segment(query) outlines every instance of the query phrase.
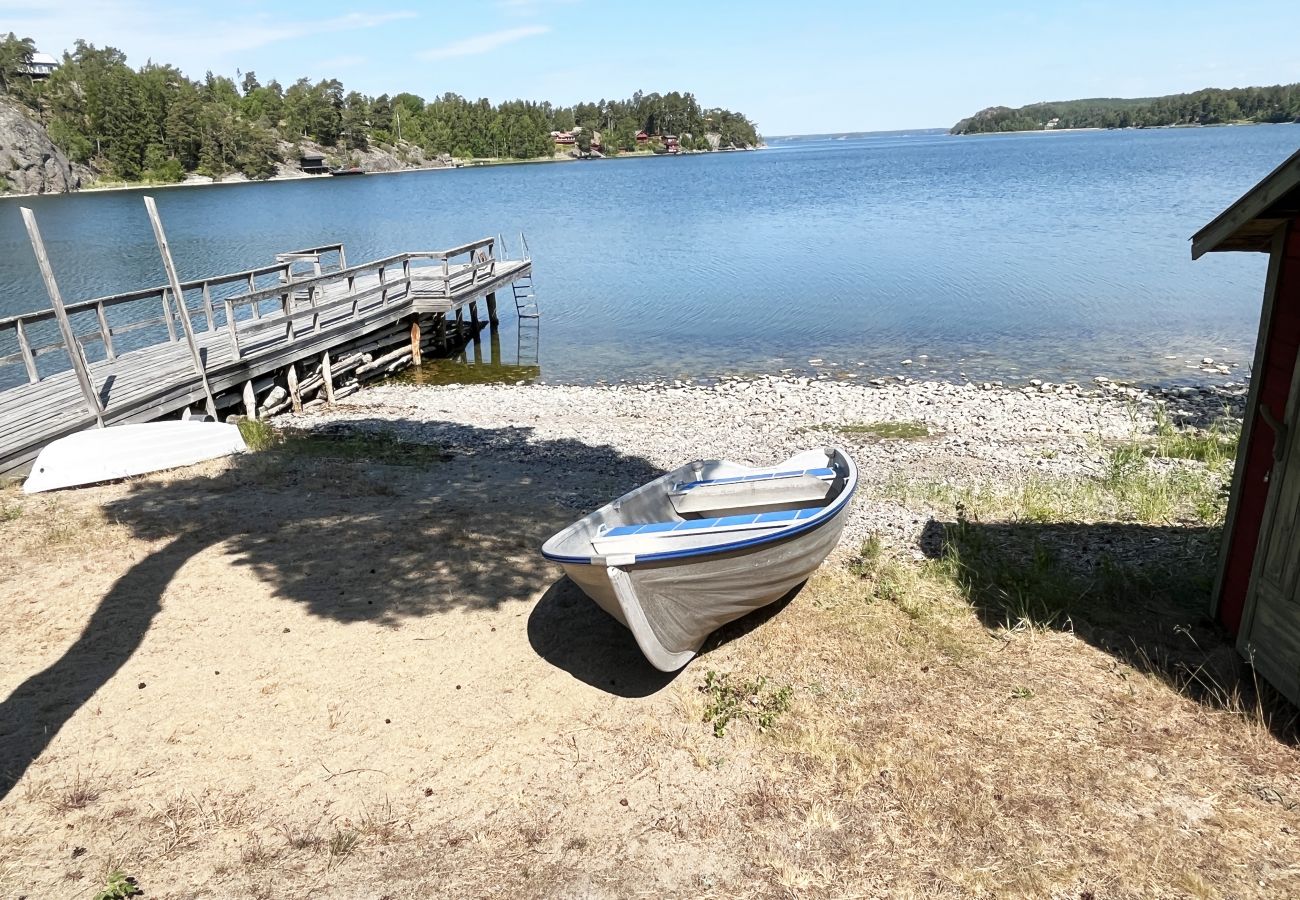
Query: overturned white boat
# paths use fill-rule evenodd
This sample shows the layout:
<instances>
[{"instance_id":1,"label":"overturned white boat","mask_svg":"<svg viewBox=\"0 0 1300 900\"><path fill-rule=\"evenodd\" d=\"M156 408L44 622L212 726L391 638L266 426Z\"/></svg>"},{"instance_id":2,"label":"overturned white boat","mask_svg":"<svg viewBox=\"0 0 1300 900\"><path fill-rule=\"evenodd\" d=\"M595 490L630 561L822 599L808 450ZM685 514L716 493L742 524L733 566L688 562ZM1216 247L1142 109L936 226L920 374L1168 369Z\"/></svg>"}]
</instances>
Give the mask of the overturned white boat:
<instances>
[{"instance_id":1,"label":"overturned white boat","mask_svg":"<svg viewBox=\"0 0 1300 900\"><path fill-rule=\"evenodd\" d=\"M23 486L24 492L30 493L91 484L184 466L247 450L237 425L194 421L162 421L157 422L118 425L79 432L52 442L40 451Z\"/></svg>"},{"instance_id":2,"label":"overturned white boat","mask_svg":"<svg viewBox=\"0 0 1300 900\"><path fill-rule=\"evenodd\" d=\"M543 556L562 565L567 575L605 611L629 628L647 659L660 671L673 672L691 661L712 631L780 598L807 579L837 544L858 478L855 464L842 449L827 448L807 451L773 467L758 469L718 460L694 462L674 470L587 515L550 538L542 547Z\"/></svg>"}]
</instances>

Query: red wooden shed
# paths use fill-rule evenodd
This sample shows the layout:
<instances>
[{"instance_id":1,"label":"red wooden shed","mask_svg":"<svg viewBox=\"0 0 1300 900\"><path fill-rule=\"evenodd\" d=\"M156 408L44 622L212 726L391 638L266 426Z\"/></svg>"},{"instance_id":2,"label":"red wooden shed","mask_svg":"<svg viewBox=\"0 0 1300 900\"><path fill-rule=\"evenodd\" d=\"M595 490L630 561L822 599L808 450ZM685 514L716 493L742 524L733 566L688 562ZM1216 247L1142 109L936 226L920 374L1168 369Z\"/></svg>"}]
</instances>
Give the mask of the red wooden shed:
<instances>
[{"instance_id":1,"label":"red wooden shed","mask_svg":"<svg viewBox=\"0 0 1300 900\"><path fill-rule=\"evenodd\" d=\"M1212 608L1217 619L1237 636L1237 646L1259 673L1295 703L1300 704L1300 462L1300 320L1300 156L1298 152L1191 238L1193 259L1208 252L1241 251L1264 252L1270 254L1251 383L1225 527Z\"/></svg>"}]
</instances>

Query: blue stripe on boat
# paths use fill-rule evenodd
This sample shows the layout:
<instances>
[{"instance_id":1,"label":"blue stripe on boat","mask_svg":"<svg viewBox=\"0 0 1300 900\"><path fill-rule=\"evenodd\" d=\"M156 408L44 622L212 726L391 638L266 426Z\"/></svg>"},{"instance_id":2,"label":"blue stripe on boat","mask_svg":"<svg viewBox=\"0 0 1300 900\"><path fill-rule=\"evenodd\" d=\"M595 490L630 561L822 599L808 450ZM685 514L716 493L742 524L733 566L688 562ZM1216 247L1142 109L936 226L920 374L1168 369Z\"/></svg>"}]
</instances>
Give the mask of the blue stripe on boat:
<instances>
[{"instance_id":1,"label":"blue stripe on boat","mask_svg":"<svg viewBox=\"0 0 1300 900\"><path fill-rule=\"evenodd\" d=\"M758 515L755 521L756 524L766 524L770 523L795 520L799 510L775 510L773 511L765 512Z\"/></svg>"}]
</instances>

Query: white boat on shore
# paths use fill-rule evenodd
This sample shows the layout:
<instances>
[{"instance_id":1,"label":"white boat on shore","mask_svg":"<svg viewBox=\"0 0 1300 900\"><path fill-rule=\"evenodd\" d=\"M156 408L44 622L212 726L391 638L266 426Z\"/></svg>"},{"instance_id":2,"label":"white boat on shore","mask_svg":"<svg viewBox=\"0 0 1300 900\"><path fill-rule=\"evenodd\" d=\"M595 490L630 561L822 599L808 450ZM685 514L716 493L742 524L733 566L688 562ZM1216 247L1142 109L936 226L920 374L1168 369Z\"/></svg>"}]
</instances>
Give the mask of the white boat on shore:
<instances>
[{"instance_id":1,"label":"white boat on shore","mask_svg":"<svg viewBox=\"0 0 1300 900\"><path fill-rule=\"evenodd\" d=\"M22 488L26 494L109 481L192 464L247 450L237 425L195 421L162 421L157 422L118 425L79 432L52 442L41 450Z\"/></svg>"},{"instance_id":2,"label":"white boat on shore","mask_svg":"<svg viewBox=\"0 0 1300 900\"><path fill-rule=\"evenodd\" d=\"M827 448L803 452L775 466L759 469L719 460L692 462L644 485L575 522L544 542L542 556L561 565L569 577L606 612L630 629L645 657L660 671L673 672L689 662L715 629L779 599L807 579L837 544L857 481L857 468L843 449Z\"/></svg>"}]
</instances>

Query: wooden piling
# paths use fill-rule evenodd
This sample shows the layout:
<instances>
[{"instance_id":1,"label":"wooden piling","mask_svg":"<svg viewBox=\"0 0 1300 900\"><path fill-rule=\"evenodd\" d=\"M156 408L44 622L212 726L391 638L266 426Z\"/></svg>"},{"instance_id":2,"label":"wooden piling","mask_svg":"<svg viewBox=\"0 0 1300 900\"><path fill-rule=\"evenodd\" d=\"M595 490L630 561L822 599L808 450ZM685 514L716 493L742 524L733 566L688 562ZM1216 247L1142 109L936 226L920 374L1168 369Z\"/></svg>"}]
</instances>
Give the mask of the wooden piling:
<instances>
[{"instance_id":1,"label":"wooden piling","mask_svg":"<svg viewBox=\"0 0 1300 900\"><path fill-rule=\"evenodd\" d=\"M479 336L480 327L477 301L473 301L469 306L472 332L472 338L476 346L480 341L480 334Z\"/></svg>"},{"instance_id":2,"label":"wooden piling","mask_svg":"<svg viewBox=\"0 0 1300 900\"><path fill-rule=\"evenodd\" d=\"M497 301L495 292L491 292L486 295L486 304L489 320L489 324L492 331L498 330L499 326L499 321L497 311Z\"/></svg>"},{"instance_id":3,"label":"wooden piling","mask_svg":"<svg viewBox=\"0 0 1300 900\"><path fill-rule=\"evenodd\" d=\"M24 207L21 212L38 264L46 289L51 301L60 332L78 381L80 389L89 411L94 417L98 427L104 427L102 406L93 386L86 361L73 331L42 239L32 210Z\"/></svg>"},{"instance_id":4,"label":"wooden piling","mask_svg":"<svg viewBox=\"0 0 1300 900\"><path fill-rule=\"evenodd\" d=\"M418 318L413 316L410 327L410 342L413 365L418 366L422 364L421 349L421 330Z\"/></svg>"},{"instance_id":5,"label":"wooden piling","mask_svg":"<svg viewBox=\"0 0 1300 900\"><path fill-rule=\"evenodd\" d=\"M331 406L335 401L335 394L330 356L328 350L322 353L321 366L321 373L326 400Z\"/></svg>"},{"instance_id":6,"label":"wooden piling","mask_svg":"<svg viewBox=\"0 0 1300 900\"><path fill-rule=\"evenodd\" d=\"M293 410L297 413L302 412L302 403L296 362L291 364L287 367L286 374L287 385Z\"/></svg>"},{"instance_id":7,"label":"wooden piling","mask_svg":"<svg viewBox=\"0 0 1300 900\"><path fill-rule=\"evenodd\" d=\"M253 379L248 379L244 384L242 391L242 397L244 409L246 417L253 420L257 419L257 412L256 397L253 384Z\"/></svg>"},{"instance_id":8,"label":"wooden piling","mask_svg":"<svg viewBox=\"0 0 1300 900\"><path fill-rule=\"evenodd\" d=\"M436 328L438 344L440 352L445 353L448 345L447 338L447 326L445 314L439 313L436 320Z\"/></svg>"}]
</instances>

